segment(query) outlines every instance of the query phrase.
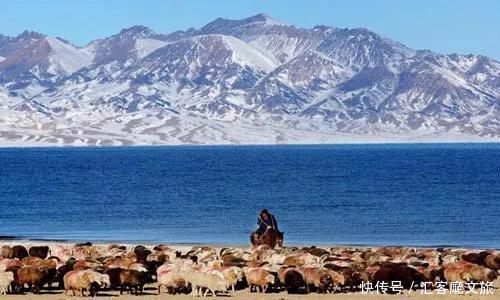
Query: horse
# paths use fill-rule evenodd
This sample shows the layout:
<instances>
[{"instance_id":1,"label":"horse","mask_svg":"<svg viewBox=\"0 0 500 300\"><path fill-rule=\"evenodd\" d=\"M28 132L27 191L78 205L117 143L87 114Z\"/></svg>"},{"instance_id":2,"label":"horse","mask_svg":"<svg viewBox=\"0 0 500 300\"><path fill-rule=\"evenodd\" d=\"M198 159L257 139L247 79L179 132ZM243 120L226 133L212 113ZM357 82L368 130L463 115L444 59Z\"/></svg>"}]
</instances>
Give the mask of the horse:
<instances>
[{"instance_id":1,"label":"horse","mask_svg":"<svg viewBox=\"0 0 500 300\"><path fill-rule=\"evenodd\" d=\"M281 232L277 230L270 228L265 231L260 238L258 236L256 232L252 233L250 237L251 244L255 247L261 245L267 245L272 249L276 247L277 246L281 248L283 246L283 242L284 232Z\"/></svg>"}]
</instances>

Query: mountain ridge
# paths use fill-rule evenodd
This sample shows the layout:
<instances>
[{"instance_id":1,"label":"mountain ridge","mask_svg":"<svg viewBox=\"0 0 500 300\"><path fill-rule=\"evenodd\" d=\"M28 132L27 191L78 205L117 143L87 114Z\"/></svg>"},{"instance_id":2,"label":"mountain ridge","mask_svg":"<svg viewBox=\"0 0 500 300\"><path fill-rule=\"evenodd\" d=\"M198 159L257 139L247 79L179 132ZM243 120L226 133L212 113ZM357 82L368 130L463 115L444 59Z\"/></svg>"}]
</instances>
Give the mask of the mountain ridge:
<instances>
[{"instance_id":1,"label":"mountain ridge","mask_svg":"<svg viewBox=\"0 0 500 300\"><path fill-rule=\"evenodd\" d=\"M308 29L285 24L261 14L240 20L217 19L200 28L164 34L139 25L126 28L115 34L78 47L63 39L26 31L16 37L0 36L0 145L100 145L242 143L246 144L367 142L470 141L500 141L500 62L482 55L441 54L426 50L415 50L365 28L345 29L321 25Z\"/></svg>"}]
</instances>

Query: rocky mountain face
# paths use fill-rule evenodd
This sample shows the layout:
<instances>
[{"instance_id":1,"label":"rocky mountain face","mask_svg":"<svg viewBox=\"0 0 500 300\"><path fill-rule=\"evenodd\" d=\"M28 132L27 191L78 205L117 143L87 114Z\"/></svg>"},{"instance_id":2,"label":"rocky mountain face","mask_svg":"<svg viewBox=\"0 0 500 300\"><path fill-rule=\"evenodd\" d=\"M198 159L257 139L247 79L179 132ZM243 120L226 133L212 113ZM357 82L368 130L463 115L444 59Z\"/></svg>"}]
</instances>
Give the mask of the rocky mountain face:
<instances>
[{"instance_id":1,"label":"rocky mountain face","mask_svg":"<svg viewBox=\"0 0 500 300\"><path fill-rule=\"evenodd\" d=\"M160 35L143 26L134 26L107 38L94 41L83 47L78 47L63 39L50 37L35 32L25 32L16 37L0 36L0 143L4 145L90 145L222 143L313 143L445 141L500 141L500 63L487 57L474 55L444 55L425 50L415 50L363 28L345 29L323 26L306 29L283 24L261 14L241 20L217 19L201 28Z\"/></svg>"}]
</instances>

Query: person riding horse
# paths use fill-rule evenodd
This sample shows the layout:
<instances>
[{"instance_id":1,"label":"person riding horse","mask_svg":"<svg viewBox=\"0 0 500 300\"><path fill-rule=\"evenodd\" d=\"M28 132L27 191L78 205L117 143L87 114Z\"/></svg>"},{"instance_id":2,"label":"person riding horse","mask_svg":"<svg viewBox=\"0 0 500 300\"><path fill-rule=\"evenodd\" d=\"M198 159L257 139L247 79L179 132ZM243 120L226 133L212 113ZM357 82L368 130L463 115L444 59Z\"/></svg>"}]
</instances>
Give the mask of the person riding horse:
<instances>
[{"instance_id":1,"label":"person riding horse","mask_svg":"<svg viewBox=\"0 0 500 300\"><path fill-rule=\"evenodd\" d=\"M259 227L254 233L256 238L259 239L267 230L272 229L279 231L278 226L276 219L267 209L263 209L260 213L258 219L257 224Z\"/></svg>"}]
</instances>

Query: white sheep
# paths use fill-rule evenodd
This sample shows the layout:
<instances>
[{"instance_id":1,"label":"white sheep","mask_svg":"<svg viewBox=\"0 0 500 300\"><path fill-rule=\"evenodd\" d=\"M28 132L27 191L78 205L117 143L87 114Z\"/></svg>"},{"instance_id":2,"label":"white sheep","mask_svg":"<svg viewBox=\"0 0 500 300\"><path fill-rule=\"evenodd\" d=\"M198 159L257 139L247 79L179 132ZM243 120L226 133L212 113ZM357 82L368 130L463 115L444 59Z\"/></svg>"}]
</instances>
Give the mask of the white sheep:
<instances>
[{"instance_id":1,"label":"white sheep","mask_svg":"<svg viewBox=\"0 0 500 300\"><path fill-rule=\"evenodd\" d=\"M203 271L191 269L192 270L184 270L179 272L180 274L186 281L190 283L192 287L192 291L191 295L196 296L201 295L205 298L210 290L215 297L217 291L223 292L227 291L228 282L224 278L223 274L219 271L215 270L211 271ZM205 289L204 293L201 292Z\"/></svg>"},{"instance_id":2,"label":"white sheep","mask_svg":"<svg viewBox=\"0 0 500 300\"><path fill-rule=\"evenodd\" d=\"M0 272L0 295L2 295L6 294L9 287L14 280L14 274L11 272L2 272L4 271Z\"/></svg>"},{"instance_id":3,"label":"white sheep","mask_svg":"<svg viewBox=\"0 0 500 300\"><path fill-rule=\"evenodd\" d=\"M244 276L244 274L243 269L235 266L230 266L232 267L222 267L221 271L225 279L228 283L228 287L231 287L232 291L235 292L235 286L239 280L241 280Z\"/></svg>"},{"instance_id":4,"label":"white sheep","mask_svg":"<svg viewBox=\"0 0 500 300\"><path fill-rule=\"evenodd\" d=\"M175 294L181 288L186 287L186 281L184 277L180 274L178 269L170 269L172 270L165 271L158 273L157 277L158 287L158 294L161 294L161 288L164 286L169 294Z\"/></svg>"}]
</instances>

